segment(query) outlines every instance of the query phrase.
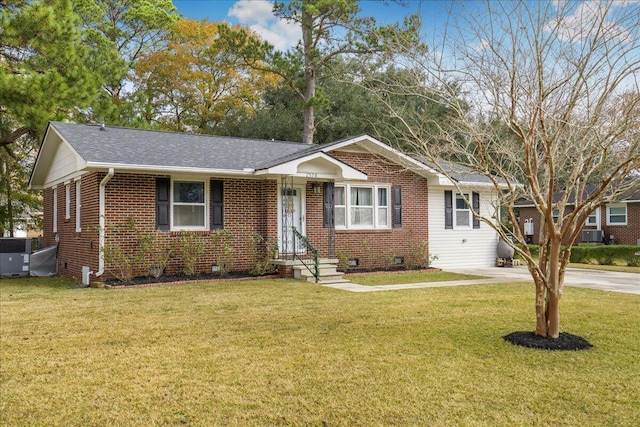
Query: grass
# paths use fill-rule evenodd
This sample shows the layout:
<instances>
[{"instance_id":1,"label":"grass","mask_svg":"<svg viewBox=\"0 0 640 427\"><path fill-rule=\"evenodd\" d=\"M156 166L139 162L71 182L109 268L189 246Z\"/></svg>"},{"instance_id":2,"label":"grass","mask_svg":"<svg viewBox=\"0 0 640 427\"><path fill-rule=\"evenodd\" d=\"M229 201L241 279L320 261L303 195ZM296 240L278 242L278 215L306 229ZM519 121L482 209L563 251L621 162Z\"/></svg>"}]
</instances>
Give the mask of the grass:
<instances>
[{"instance_id":1,"label":"grass","mask_svg":"<svg viewBox=\"0 0 640 427\"><path fill-rule=\"evenodd\" d=\"M466 280L484 279L488 277L483 276L463 274L442 271L420 272L402 271L404 272L388 272L378 273L350 274L346 276L347 279L357 284L374 286L381 285L405 284L414 283L439 282L443 281Z\"/></svg>"},{"instance_id":2,"label":"grass","mask_svg":"<svg viewBox=\"0 0 640 427\"><path fill-rule=\"evenodd\" d=\"M569 266L571 268L576 268L597 270L612 271L632 273L640 274L640 267L625 266L619 265L600 265L592 264L574 263L570 263Z\"/></svg>"},{"instance_id":3,"label":"grass","mask_svg":"<svg viewBox=\"0 0 640 427\"><path fill-rule=\"evenodd\" d=\"M408 426L637 425L637 408L640 401L640 296L566 287L562 302L562 330L587 338L596 347L582 352L551 352L521 348L505 342L500 337L515 330L531 330L534 325L532 284L519 283L365 293L351 293L290 280L269 280L208 283L118 290L72 289L64 279L0 279L0 426L76 426L97 425L164 426L254 425L261 426Z\"/></svg>"}]
</instances>

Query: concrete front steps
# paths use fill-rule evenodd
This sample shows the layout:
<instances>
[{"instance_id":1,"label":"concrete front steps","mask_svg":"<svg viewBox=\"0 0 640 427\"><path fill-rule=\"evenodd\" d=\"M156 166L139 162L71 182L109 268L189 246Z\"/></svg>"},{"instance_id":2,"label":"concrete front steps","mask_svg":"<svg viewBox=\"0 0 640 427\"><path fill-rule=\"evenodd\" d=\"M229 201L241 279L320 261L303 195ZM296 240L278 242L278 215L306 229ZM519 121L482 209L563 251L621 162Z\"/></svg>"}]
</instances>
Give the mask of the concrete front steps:
<instances>
[{"instance_id":1,"label":"concrete front steps","mask_svg":"<svg viewBox=\"0 0 640 427\"><path fill-rule=\"evenodd\" d=\"M330 285L346 283L350 283L351 282L343 278L343 273L337 271L336 268L338 263L338 259L321 258L323 259L319 259L319 279L318 284L323 285ZM295 261L293 265L293 270L294 278L308 281L309 282L315 283L315 279L311 271L299 261Z\"/></svg>"}]
</instances>

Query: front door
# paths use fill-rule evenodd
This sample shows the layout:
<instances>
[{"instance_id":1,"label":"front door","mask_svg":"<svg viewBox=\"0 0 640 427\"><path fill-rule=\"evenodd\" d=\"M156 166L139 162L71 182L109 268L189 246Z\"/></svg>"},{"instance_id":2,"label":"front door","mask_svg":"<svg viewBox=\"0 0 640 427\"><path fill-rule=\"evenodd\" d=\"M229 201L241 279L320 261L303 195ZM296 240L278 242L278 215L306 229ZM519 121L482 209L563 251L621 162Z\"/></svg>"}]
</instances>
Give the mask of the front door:
<instances>
[{"instance_id":1,"label":"front door","mask_svg":"<svg viewBox=\"0 0 640 427\"><path fill-rule=\"evenodd\" d=\"M295 239L291 228L295 227L298 232L304 236L306 235L305 206L305 186L294 186L282 189L280 195L280 247L283 252L292 253L294 240L296 244L295 252L300 253L305 251L304 245L301 245L300 239Z\"/></svg>"}]
</instances>

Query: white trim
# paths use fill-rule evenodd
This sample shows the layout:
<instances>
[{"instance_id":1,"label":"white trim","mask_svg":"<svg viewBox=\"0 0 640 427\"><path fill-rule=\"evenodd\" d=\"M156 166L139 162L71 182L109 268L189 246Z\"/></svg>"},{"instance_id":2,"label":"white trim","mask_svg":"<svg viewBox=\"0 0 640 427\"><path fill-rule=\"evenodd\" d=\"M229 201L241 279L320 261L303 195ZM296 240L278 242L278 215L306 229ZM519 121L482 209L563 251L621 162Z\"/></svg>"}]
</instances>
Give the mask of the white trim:
<instances>
[{"instance_id":1,"label":"white trim","mask_svg":"<svg viewBox=\"0 0 640 427\"><path fill-rule=\"evenodd\" d=\"M293 183L292 188L293 190L300 191L300 222L301 230L297 230L304 236L306 236L306 183ZM278 239L278 244L279 250L281 253L283 249L282 238L282 213L282 187L281 182L278 182L277 187L277 217ZM306 253L306 250L302 251ZM298 252L299 248L296 249Z\"/></svg>"},{"instance_id":2,"label":"white trim","mask_svg":"<svg viewBox=\"0 0 640 427\"><path fill-rule=\"evenodd\" d=\"M78 181L75 181L76 202L76 206L75 219L76 224L75 228L75 232L80 233L81 231L81 181L77 180Z\"/></svg>"},{"instance_id":3,"label":"white trim","mask_svg":"<svg viewBox=\"0 0 640 427\"><path fill-rule=\"evenodd\" d=\"M339 160L323 152L318 152L312 154L256 171L255 175L259 176L270 175L283 176L281 175L291 176L299 178L312 179L354 180L367 181L367 175ZM316 161L315 167L310 168L305 168L305 164L312 164ZM321 166L318 165L320 159Z\"/></svg>"},{"instance_id":4,"label":"white trim","mask_svg":"<svg viewBox=\"0 0 640 427\"><path fill-rule=\"evenodd\" d=\"M95 273L96 277L100 277L104 272L105 264L104 253L106 230L106 186L110 179L114 176L115 172L113 168L110 168L106 175L101 181L99 185L99 261L99 267L98 272Z\"/></svg>"},{"instance_id":5,"label":"white trim","mask_svg":"<svg viewBox=\"0 0 640 427\"><path fill-rule=\"evenodd\" d=\"M57 198L58 189L56 185L55 187L53 187L53 222L52 226L53 230L52 229L53 233L57 233L58 229L57 224L58 226L58 212L57 214L58 206L58 196Z\"/></svg>"},{"instance_id":6,"label":"white trim","mask_svg":"<svg viewBox=\"0 0 640 427\"><path fill-rule=\"evenodd\" d=\"M69 181L64 182L65 190L65 219L68 220L70 219L70 207L71 203L70 198L71 193L70 190L70 185Z\"/></svg>"},{"instance_id":7,"label":"white trim","mask_svg":"<svg viewBox=\"0 0 640 427\"><path fill-rule=\"evenodd\" d=\"M359 183L336 183L334 187L340 187L344 188L345 205L336 205L345 208L345 226L336 225L336 230L387 230L392 228L391 207L391 184L381 184L373 183L369 184ZM372 190L372 197L373 205L371 206L372 212L372 225L356 225L352 224L351 188L368 188ZM379 212L378 189L381 188L386 189L387 197L386 204L387 214L386 225L379 225Z\"/></svg>"},{"instance_id":8,"label":"white trim","mask_svg":"<svg viewBox=\"0 0 640 427\"><path fill-rule=\"evenodd\" d=\"M466 230L473 229L473 223L472 206L466 203L466 201L473 203L472 198L468 197L470 193L463 193L453 192L453 229L462 230ZM466 225L458 225L458 212L467 212L468 224ZM460 210L457 206L458 196L461 196L461 200L465 201L465 208Z\"/></svg>"},{"instance_id":9,"label":"white trim","mask_svg":"<svg viewBox=\"0 0 640 427\"><path fill-rule=\"evenodd\" d=\"M183 230L188 231L206 231L210 229L209 218L210 201L209 198L209 179L201 179L177 177L171 177L170 182L170 231L179 231ZM174 184L177 182L185 182L202 183L204 193L203 195L204 203L183 203L174 201ZM185 226L175 225L174 223L176 215L174 209L177 206L203 206L204 210L203 226Z\"/></svg>"}]
</instances>

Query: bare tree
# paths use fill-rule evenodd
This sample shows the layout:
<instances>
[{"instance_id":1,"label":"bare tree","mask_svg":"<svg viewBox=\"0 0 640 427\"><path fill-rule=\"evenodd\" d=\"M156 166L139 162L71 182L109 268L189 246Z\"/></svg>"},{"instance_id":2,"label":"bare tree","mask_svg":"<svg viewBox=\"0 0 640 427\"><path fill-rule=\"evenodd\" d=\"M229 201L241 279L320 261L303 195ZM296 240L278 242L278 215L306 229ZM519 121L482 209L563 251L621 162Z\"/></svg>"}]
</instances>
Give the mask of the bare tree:
<instances>
[{"instance_id":1,"label":"bare tree","mask_svg":"<svg viewBox=\"0 0 640 427\"><path fill-rule=\"evenodd\" d=\"M565 272L573 245L589 215L599 206L617 199L640 185L640 19L640 2L561 2L493 2L468 4L473 10L452 11L453 24L448 25L441 48L426 55L407 48L404 52L404 66L430 76L411 85L387 84L379 99L383 104L389 93L423 97L442 103L456 114L446 128L428 117L407 117L388 104L390 114L403 123L404 142L429 159L442 174L450 175L450 169L440 159L453 160L489 177L498 192L502 211L509 221L498 221L485 215L479 219L493 227L504 240L513 239L513 247L525 260L536 286L536 335L556 339L560 333L560 303ZM517 200L524 198L534 202L543 222L539 259L532 254L519 227L506 224L517 224ZM458 3L452 3L455 9L465 9ZM500 190L506 184L510 191Z\"/></svg>"}]
</instances>

